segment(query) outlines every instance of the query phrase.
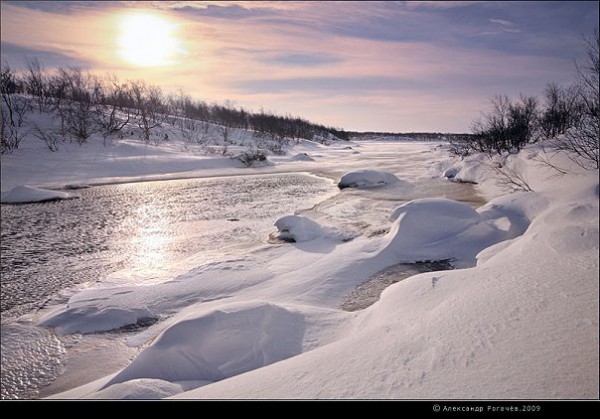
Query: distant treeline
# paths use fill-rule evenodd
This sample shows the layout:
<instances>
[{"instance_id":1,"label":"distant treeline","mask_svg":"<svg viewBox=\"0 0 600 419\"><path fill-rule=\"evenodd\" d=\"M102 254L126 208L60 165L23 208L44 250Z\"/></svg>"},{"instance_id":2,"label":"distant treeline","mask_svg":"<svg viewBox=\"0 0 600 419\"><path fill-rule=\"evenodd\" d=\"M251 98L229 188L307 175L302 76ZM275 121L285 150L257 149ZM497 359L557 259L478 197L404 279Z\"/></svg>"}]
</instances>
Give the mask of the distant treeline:
<instances>
[{"instance_id":1,"label":"distant treeline","mask_svg":"<svg viewBox=\"0 0 600 419\"><path fill-rule=\"evenodd\" d=\"M351 138L359 140L369 139L384 138L392 140L407 140L430 141L451 141L457 139L462 139L467 138L473 134L461 133L443 133L421 132L394 133L386 132L348 132Z\"/></svg>"},{"instance_id":2,"label":"distant treeline","mask_svg":"<svg viewBox=\"0 0 600 419\"><path fill-rule=\"evenodd\" d=\"M152 130L167 122L174 122L174 118L217 124L227 128L250 130L266 135L275 140L285 141L302 139L313 140L335 139L348 140L350 136L344 130L311 122L302 118L289 115L282 116L267 112L250 112L241 107L236 107L230 104L211 104L195 99L181 91L177 94L165 94L162 89L142 81L121 81L115 76L101 77L74 67L60 68L53 72L46 71L37 58L27 59L27 71L17 72L4 62L1 68L0 87L2 98L2 118L1 145L3 153L12 151L18 147L22 134L18 130L26 113L36 108L39 112L55 112L59 118L64 132L83 144L94 132L101 132L103 136L119 134L124 127L137 126L142 132L142 139L148 144ZM181 123L182 127L191 125Z\"/></svg>"}]
</instances>

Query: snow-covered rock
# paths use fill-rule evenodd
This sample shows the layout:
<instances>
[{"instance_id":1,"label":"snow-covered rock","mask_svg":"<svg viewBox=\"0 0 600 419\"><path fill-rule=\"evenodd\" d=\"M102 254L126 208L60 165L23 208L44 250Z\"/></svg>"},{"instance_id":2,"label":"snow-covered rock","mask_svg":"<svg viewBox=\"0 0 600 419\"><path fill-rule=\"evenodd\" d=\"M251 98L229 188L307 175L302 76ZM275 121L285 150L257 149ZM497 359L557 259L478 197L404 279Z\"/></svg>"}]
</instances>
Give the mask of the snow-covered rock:
<instances>
[{"instance_id":1,"label":"snow-covered rock","mask_svg":"<svg viewBox=\"0 0 600 419\"><path fill-rule=\"evenodd\" d=\"M294 215L288 215L290 216L285 216L277 220L275 224L279 232L278 238L285 241L296 242L301 242L313 240L323 236L324 232L321 226L312 220L306 217Z\"/></svg>"},{"instance_id":2,"label":"snow-covered rock","mask_svg":"<svg viewBox=\"0 0 600 419\"><path fill-rule=\"evenodd\" d=\"M9 191L1 194L1 202L14 204L19 203L28 203L49 201L67 199L75 198L76 197L67 193L58 191L35 188L27 186L17 186Z\"/></svg>"},{"instance_id":3,"label":"snow-covered rock","mask_svg":"<svg viewBox=\"0 0 600 419\"><path fill-rule=\"evenodd\" d=\"M361 188L381 186L400 181L393 173L371 170L360 170L358 171L351 172L342 176L338 184L339 189L350 188Z\"/></svg>"},{"instance_id":4,"label":"snow-covered rock","mask_svg":"<svg viewBox=\"0 0 600 419\"><path fill-rule=\"evenodd\" d=\"M292 157L292 160L297 161L314 161L314 159L310 157L307 153L299 153Z\"/></svg>"},{"instance_id":5,"label":"snow-covered rock","mask_svg":"<svg viewBox=\"0 0 600 419\"><path fill-rule=\"evenodd\" d=\"M398 207L391 212L390 219L393 223L391 229L386 238L387 242L381 254L392 254L400 262L408 262L457 258L461 259L468 264L474 263L475 257L481 250L499 241L509 238L493 224L483 219L479 213L466 204L446 199L436 198L427 198L408 202Z\"/></svg>"}]
</instances>

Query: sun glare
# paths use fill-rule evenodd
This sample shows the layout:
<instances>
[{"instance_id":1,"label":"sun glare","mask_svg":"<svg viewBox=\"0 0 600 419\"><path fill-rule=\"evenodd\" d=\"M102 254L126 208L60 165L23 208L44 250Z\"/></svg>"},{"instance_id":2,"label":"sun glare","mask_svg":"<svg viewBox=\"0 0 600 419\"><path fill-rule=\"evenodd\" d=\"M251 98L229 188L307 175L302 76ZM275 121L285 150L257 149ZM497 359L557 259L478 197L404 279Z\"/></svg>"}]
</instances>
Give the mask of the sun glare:
<instances>
[{"instance_id":1,"label":"sun glare","mask_svg":"<svg viewBox=\"0 0 600 419\"><path fill-rule=\"evenodd\" d=\"M151 67L175 64L177 56L181 49L180 42L175 33L177 25L162 17L157 15L145 13L141 14L127 15L122 17L118 41L118 52L120 56L130 64L141 67Z\"/></svg>"}]
</instances>

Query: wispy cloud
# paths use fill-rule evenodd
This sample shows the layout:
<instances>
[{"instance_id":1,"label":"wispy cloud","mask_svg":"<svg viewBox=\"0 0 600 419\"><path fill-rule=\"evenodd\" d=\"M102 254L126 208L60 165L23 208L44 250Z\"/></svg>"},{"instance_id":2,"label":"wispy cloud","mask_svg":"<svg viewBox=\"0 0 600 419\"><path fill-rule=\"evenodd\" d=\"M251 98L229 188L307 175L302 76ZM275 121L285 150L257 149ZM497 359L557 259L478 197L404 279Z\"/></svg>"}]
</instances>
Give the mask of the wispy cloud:
<instances>
[{"instance_id":1,"label":"wispy cloud","mask_svg":"<svg viewBox=\"0 0 600 419\"><path fill-rule=\"evenodd\" d=\"M500 19L489 19L490 22L504 26L512 26L515 25L511 22L506 20Z\"/></svg>"},{"instance_id":2,"label":"wispy cloud","mask_svg":"<svg viewBox=\"0 0 600 419\"><path fill-rule=\"evenodd\" d=\"M1 2L2 58L14 63L20 55L38 55L48 66L77 65L99 72L113 72L124 78L142 78L171 90L181 88L199 98L210 101L230 99L245 107L293 113L322 122L351 129L408 131L412 130L465 131L492 94L540 93L548 81L566 82L573 78L573 59L583 56L580 36L597 26L598 2L326 2L228 1L170 2ZM140 69L126 65L116 53L117 19L124 12L146 11L150 9L177 23L179 39L187 52L174 66Z\"/></svg>"}]
</instances>

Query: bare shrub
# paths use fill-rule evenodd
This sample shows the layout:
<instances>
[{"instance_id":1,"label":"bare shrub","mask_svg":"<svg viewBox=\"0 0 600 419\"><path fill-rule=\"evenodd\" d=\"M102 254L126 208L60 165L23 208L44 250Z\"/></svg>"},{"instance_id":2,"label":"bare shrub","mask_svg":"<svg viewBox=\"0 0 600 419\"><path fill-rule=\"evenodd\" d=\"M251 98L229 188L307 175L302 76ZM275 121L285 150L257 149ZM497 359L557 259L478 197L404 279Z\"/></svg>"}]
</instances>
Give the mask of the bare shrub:
<instances>
[{"instance_id":1,"label":"bare shrub","mask_svg":"<svg viewBox=\"0 0 600 419\"><path fill-rule=\"evenodd\" d=\"M62 135L60 131L52 130L43 130L36 125L35 125L33 129L33 135L44 143L51 152L55 152L59 150L59 147L63 139Z\"/></svg>"},{"instance_id":2,"label":"bare shrub","mask_svg":"<svg viewBox=\"0 0 600 419\"><path fill-rule=\"evenodd\" d=\"M507 190L514 192L520 191L531 192L533 191L526 177L523 173L522 168L515 162L512 168L507 164L492 161L486 165L495 173L497 185Z\"/></svg>"}]
</instances>

